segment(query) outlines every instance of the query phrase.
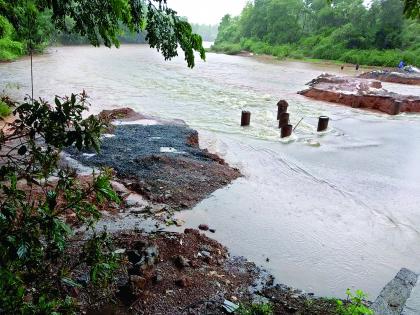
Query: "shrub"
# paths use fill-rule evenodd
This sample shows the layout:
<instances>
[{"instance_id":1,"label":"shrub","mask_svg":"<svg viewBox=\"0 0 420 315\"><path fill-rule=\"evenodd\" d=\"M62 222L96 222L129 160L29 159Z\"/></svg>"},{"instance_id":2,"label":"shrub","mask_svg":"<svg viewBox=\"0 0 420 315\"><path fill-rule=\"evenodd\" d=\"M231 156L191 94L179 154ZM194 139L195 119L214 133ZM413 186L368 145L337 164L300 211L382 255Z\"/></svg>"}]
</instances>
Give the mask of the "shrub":
<instances>
[{"instance_id":1,"label":"shrub","mask_svg":"<svg viewBox=\"0 0 420 315\"><path fill-rule=\"evenodd\" d=\"M75 258L68 252L69 241L73 234L72 227L65 221L65 215L72 215L78 224L83 224L92 232L100 214L96 205L106 201L118 202L118 197L112 189L109 181L111 174L106 170L92 177L91 183L81 183L74 171L59 167L59 158L61 149L73 145L80 149L92 147L99 150L99 137L104 124L93 116L82 120L82 112L87 109L87 95L84 93L63 98L56 97L53 106L42 100L32 100L18 106L14 111L16 120L8 125L8 132L1 132L0 147L4 152L0 157L0 192L2 199L0 207L0 308L2 313L37 314L47 314L70 313L78 308L68 293L71 288L80 286L73 278L73 271L82 265L90 274L89 286L105 287L112 279L112 275L118 265L118 258L114 252L106 234L95 235L81 246L79 257Z\"/></svg>"},{"instance_id":2,"label":"shrub","mask_svg":"<svg viewBox=\"0 0 420 315\"><path fill-rule=\"evenodd\" d=\"M337 300L337 313L340 315L372 315L374 314L372 310L365 306L364 301L368 296L361 290L356 290L354 295L349 288L346 292L347 296L347 304L340 300Z\"/></svg>"},{"instance_id":3,"label":"shrub","mask_svg":"<svg viewBox=\"0 0 420 315\"><path fill-rule=\"evenodd\" d=\"M4 102L1 99L0 101L0 117L6 117L10 115L12 111L10 107Z\"/></svg>"},{"instance_id":4,"label":"shrub","mask_svg":"<svg viewBox=\"0 0 420 315\"><path fill-rule=\"evenodd\" d=\"M12 25L8 21L6 18L0 15L0 61L9 61L15 59L24 54L24 47L22 43L12 40L12 35L14 30Z\"/></svg>"},{"instance_id":5,"label":"shrub","mask_svg":"<svg viewBox=\"0 0 420 315\"><path fill-rule=\"evenodd\" d=\"M235 312L239 315L269 315L274 314L273 309L271 304L265 303L260 304L242 305L241 305L239 309Z\"/></svg>"},{"instance_id":6,"label":"shrub","mask_svg":"<svg viewBox=\"0 0 420 315\"><path fill-rule=\"evenodd\" d=\"M235 44L222 42L214 45L211 48L212 51L217 52L222 52L231 55L239 54L242 50L240 44Z\"/></svg>"}]
</instances>

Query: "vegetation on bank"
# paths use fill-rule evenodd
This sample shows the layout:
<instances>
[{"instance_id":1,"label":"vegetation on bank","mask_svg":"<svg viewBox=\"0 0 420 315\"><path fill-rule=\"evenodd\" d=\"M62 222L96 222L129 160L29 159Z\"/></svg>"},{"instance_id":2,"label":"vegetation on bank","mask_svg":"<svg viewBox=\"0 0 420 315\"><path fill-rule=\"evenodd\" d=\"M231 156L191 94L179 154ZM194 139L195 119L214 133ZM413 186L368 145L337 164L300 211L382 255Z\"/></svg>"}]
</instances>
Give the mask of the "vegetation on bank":
<instances>
[{"instance_id":1,"label":"vegetation on bank","mask_svg":"<svg viewBox=\"0 0 420 315\"><path fill-rule=\"evenodd\" d=\"M24 53L24 46L22 42L16 40L14 29L10 22L4 17L0 15L0 61L8 61L16 59Z\"/></svg>"},{"instance_id":2,"label":"vegetation on bank","mask_svg":"<svg viewBox=\"0 0 420 315\"><path fill-rule=\"evenodd\" d=\"M86 92L65 97L55 97L52 105L43 100L27 99L23 104L13 104L16 119L0 132L0 196L0 306L0 313L39 314L74 314L80 306L80 301L72 297L81 285L75 277L75 270L82 268L89 276L82 282L96 294L100 294L102 299L107 299L107 288L115 282L114 273L119 267L119 255L114 249L106 232L96 235L95 224L100 218L100 206L118 203L119 199L110 186L111 173L105 169L82 182L76 172L60 164L60 153L63 148L74 145L77 149L92 148L99 150L101 133L106 125L94 116L83 119L82 115L88 107ZM131 1L127 0L109 1L87 1L81 0L65 1L19 0L14 1L0 0L0 51L4 60L10 60L30 50L43 49L55 31L86 37L91 45L120 46L119 37L122 25L133 33L147 32L146 39L150 46L157 49L167 60L179 55L178 46L184 52L187 65L194 68L196 51L204 59L205 53L200 36L193 33L190 25L167 6L164 0ZM75 224L91 232L79 244L80 257L75 258L70 251ZM69 224L68 218L72 218L74 225Z\"/></svg>"},{"instance_id":3,"label":"vegetation on bank","mask_svg":"<svg viewBox=\"0 0 420 315\"><path fill-rule=\"evenodd\" d=\"M12 111L10 107L3 101L0 98L0 117L6 117L10 115Z\"/></svg>"},{"instance_id":4,"label":"vegetation on bank","mask_svg":"<svg viewBox=\"0 0 420 315\"><path fill-rule=\"evenodd\" d=\"M329 2L322 0L256 0L247 4L239 17L232 17L227 15L222 19L216 41L212 48L213 51L231 54L237 54L244 50L258 54L268 54L281 58L293 58L297 59L310 58L329 60L336 60L348 63L395 67L402 59L408 64L420 66L420 24L419 20L406 19L404 15L404 3L399 0L374 0L368 8L362 0L337 0Z\"/></svg>"}]
</instances>

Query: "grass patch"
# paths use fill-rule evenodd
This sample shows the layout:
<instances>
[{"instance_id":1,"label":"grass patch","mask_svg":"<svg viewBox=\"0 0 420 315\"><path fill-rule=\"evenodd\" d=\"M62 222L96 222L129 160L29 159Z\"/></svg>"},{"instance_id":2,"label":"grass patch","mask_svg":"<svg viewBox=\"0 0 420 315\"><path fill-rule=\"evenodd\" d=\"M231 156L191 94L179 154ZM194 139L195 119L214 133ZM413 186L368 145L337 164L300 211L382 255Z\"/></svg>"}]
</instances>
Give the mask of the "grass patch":
<instances>
[{"instance_id":1,"label":"grass patch","mask_svg":"<svg viewBox=\"0 0 420 315\"><path fill-rule=\"evenodd\" d=\"M271 304L265 303L260 304L242 305L241 305L239 309L235 312L235 314L242 315L270 315L274 314L273 308Z\"/></svg>"}]
</instances>

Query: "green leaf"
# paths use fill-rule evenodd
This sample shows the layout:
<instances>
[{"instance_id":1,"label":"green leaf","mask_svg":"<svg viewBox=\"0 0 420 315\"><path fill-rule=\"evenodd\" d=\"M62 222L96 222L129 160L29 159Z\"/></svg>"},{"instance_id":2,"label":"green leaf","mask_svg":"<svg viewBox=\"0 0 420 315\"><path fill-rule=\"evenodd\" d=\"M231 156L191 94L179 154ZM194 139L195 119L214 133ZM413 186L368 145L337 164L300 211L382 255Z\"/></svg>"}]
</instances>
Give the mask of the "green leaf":
<instances>
[{"instance_id":1,"label":"green leaf","mask_svg":"<svg viewBox=\"0 0 420 315\"><path fill-rule=\"evenodd\" d=\"M62 278L62 282L67 285L73 287L82 288L82 286L80 284L69 278Z\"/></svg>"},{"instance_id":2,"label":"green leaf","mask_svg":"<svg viewBox=\"0 0 420 315\"><path fill-rule=\"evenodd\" d=\"M26 256L28 249L26 244L22 244L18 249L17 254L19 258L24 258Z\"/></svg>"}]
</instances>

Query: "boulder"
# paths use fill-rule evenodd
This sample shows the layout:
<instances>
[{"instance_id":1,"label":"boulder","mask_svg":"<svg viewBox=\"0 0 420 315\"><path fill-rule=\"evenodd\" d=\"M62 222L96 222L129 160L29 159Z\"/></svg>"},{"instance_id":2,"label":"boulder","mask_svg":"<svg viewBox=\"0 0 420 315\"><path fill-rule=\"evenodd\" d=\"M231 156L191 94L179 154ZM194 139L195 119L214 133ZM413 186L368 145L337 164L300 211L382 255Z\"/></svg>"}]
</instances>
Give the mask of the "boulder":
<instances>
[{"instance_id":1,"label":"boulder","mask_svg":"<svg viewBox=\"0 0 420 315\"><path fill-rule=\"evenodd\" d=\"M375 314L382 315L400 315L404 308L405 304L417 282L418 275L411 271L407 269L403 268L397 274L383 289L371 307Z\"/></svg>"}]
</instances>

